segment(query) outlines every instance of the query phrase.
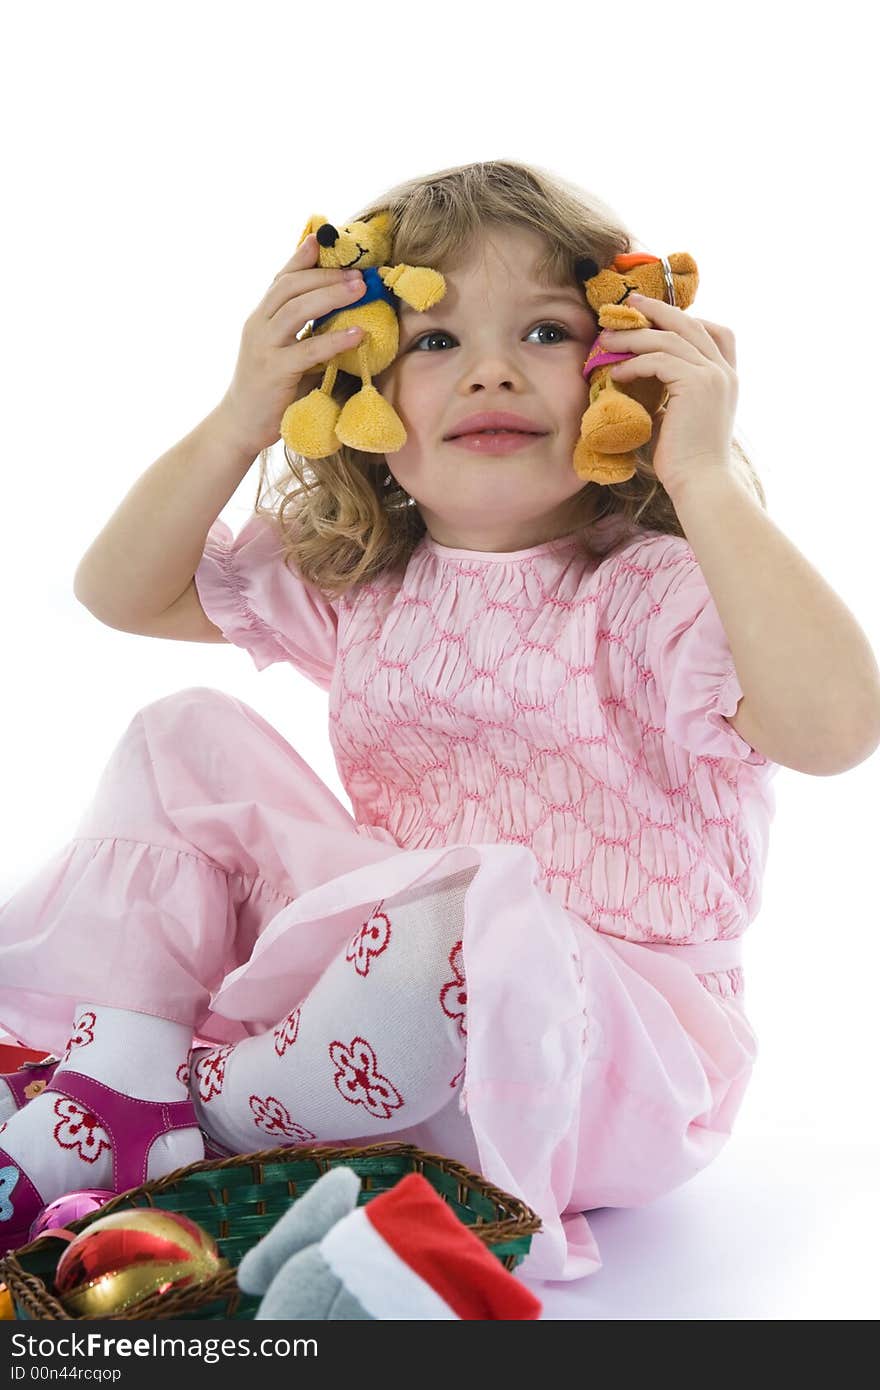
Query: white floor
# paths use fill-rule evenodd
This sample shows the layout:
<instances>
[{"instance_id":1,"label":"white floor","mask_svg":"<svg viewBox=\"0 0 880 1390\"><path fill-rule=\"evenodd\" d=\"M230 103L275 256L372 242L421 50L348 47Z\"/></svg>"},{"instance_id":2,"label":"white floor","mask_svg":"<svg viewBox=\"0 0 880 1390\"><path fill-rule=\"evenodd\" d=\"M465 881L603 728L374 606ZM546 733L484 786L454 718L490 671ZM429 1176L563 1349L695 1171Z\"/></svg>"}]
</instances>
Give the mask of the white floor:
<instances>
[{"instance_id":1,"label":"white floor","mask_svg":"<svg viewBox=\"0 0 880 1390\"><path fill-rule=\"evenodd\" d=\"M880 1240L880 1147L832 1145L808 1136L735 1136L709 1168L667 1197L640 1209L603 1208L587 1214L604 1262L597 1274L568 1284L527 1282L544 1302L544 1318L632 1320L875 1320L880 1314L880 1278L876 1256Z\"/></svg>"}]
</instances>

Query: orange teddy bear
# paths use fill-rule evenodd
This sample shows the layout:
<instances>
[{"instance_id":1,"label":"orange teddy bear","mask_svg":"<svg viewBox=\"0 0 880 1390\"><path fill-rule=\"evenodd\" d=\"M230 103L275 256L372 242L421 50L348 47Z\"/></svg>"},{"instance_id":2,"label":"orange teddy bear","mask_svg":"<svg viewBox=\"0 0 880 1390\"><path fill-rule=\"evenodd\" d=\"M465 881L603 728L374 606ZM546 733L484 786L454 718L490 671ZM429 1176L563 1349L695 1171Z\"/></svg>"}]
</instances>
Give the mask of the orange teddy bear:
<instances>
[{"instance_id":1,"label":"orange teddy bear","mask_svg":"<svg viewBox=\"0 0 880 1390\"><path fill-rule=\"evenodd\" d=\"M596 340L584 364L583 375L590 383L590 403L581 421L580 436L572 461L579 478L605 485L626 481L636 473L632 451L652 438L653 417L665 402L666 390L658 378L638 378L621 385L610 378L610 366L635 354L608 351ZM584 285L587 300L597 316L600 328L614 330L652 327L649 320L625 300L632 291L685 309L693 303L698 285L697 262L687 253L674 253L667 259L642 253L617 255L609 267L601 270L590 257L578 260L575 272Z\"/></svg>"}]
</instances>

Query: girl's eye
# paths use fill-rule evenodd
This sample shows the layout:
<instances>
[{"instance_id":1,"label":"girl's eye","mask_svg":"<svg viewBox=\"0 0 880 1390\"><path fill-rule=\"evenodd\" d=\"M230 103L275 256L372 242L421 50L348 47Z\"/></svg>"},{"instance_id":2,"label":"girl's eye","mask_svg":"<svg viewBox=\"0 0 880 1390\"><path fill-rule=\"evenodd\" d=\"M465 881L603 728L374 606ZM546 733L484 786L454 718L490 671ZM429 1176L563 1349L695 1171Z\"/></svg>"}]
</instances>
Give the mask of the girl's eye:
<instances>
[{"instance_id":1,"label":"girl's eye","mask_svg":"<svg viewBox=\"0 0 880 1390\"><path fill-rule=\"evenodd\" d=\"M558 333L562 333L567 339L572 336L564 325L549 321L538 325L531 331L535 332L542 328L549 328Z\"/></svg>"},{"instance_id":2,"label":"girl's eye","mask_svg":"<svg viewBox=\"0 0 880 1390\"><path fill-rule=\"evenodd\" d=\"M422 343L431 339L442 338L449 338L453 336L442 330L434 330L418 337L411 346L410 350L417 349ZM543 328L549 328L558 333L564 334L567 339L572 336L564 325L551 321L547 321L535 326L530 332L534 333ZM552 341L550 345L555 345Z\"/></svg>"}]
</instances>

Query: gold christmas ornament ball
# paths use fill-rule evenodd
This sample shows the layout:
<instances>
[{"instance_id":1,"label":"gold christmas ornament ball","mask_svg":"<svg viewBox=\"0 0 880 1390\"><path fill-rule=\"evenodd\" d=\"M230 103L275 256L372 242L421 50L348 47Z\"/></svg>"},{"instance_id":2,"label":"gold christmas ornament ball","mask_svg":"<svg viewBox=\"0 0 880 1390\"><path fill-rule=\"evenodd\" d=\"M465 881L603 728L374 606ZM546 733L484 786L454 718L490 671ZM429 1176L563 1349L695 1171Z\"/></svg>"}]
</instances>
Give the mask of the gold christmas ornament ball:
<instances>
[{"instance_id":1,"label":"gold christmas ornament ball","mask_svg":"<svg viewBox=\"0 0 880 1390\"><path fill-rule=\"evenodd\" d=\"M55 1290L67 1311L80 1317L100 1317L121 1313L153 1294L196 1288L230 1268L211 1236L193 1221L179 1213L152 1208L121 1210L97 1219L75 1237L60 1256L55 1275Z\"/></svg>"}]
</instances>

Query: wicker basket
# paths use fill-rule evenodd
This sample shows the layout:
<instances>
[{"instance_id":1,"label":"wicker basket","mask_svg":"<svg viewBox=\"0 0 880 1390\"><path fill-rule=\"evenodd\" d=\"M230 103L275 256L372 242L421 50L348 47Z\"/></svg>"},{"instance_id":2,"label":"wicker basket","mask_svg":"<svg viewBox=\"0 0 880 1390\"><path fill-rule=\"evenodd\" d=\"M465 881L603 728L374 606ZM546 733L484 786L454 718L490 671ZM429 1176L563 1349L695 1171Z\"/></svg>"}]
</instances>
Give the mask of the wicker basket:
<instances>
[{"instance_id":1,"label":"wicker basket","mask_svg":"<svg viewBox=\"0 0 880 1390\"><path fill-rule=\"evenodd\" d=\"M153 1294L118 1315L101 1315L125 1319L252 1319L261 1298L240 1291L234 1270L242 1257L275 1223L292 1201L301 1196L330 1168L342 1165L352 1168L363 1180L358 1206L391 1188L408 1173L418 1172L509 1271L527 1255L533 1235L542 1223L530 1208L455 1161L408 1144L383 1143L364 1147L319 1146L274 1148L218 1160L205 1160L180 1168L162 1178L117 1195L105 1205L69 1227L78 1233L97 1219L119 1209L149 1206L181 1212L211 1233L232 1268L191 1291L184 1289L164 1295ZM0 1259L0 1280L8 1285L18 1320L94 1320L74 1318L51 1292L54 1271L63 1249L59 1237L43 1236Z\"/></svg>"}]
</instances>

